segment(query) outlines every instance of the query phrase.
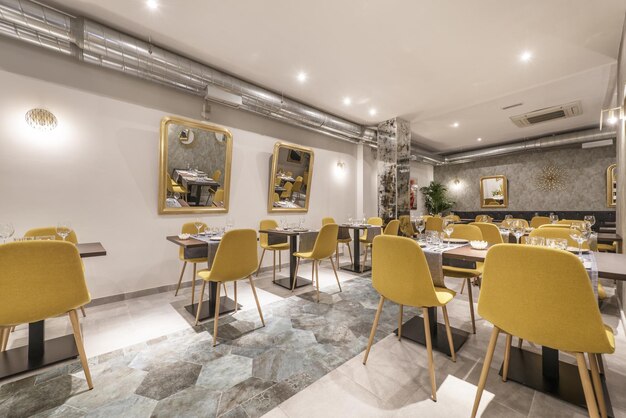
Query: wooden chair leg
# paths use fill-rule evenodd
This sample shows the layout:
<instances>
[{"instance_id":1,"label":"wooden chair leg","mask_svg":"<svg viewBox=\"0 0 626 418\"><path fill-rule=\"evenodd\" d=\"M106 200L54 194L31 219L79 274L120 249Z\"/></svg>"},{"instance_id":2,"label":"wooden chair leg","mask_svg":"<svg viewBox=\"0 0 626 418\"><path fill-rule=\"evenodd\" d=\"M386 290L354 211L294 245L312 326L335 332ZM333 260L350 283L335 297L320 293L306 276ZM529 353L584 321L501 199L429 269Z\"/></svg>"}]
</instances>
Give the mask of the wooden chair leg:
<instances>
[{"instance_id":1,"label":"wooden chair leg","mask_svg":"<svg viewBox=\"0 0 626 418\"><path fill-rule=\"evenodd\" d=\"M318 261L314 260L313 263L314 263L315 277L317 293L317 303L319 303L320 299L320 293L319 288L320 290L319 281Z\"/></svg>"},{"instance_id":2,"label":"wooden chair leg","mask_svg":"<svg viewBox=\"0 0 626 418\"><path fill-rule=\"evenodd\" d=\"M338 269L339 265L339 244L337 241L335 255L336 261L336 265Z\"/></svg>"},{"instance_id":3,"label":"wooden chair leg","mask_svg":"<svg viewBox=\"0 0 626 418\"><path fill-rule=\"evenodd\" d=\"M277 281L276 280L276 251L272 251L273 255L273 282Z\"/></svg>"},{"instance_id":4,"label":"wooden chair leg","mask_svg":"<svg viewBox=\"0 0 626 418\"><path fill-rule=\"evenodd\" d=\"M422 309L423 314L424 326L428 358L429 366L429 371L431 383L431 399L436 402L437 401L436 394L436 383L434 366L433 362L432 343L432 338L430 330L429 315L428 308Z\"/></svg>"},{"instance_id":5,"label":"wooden chair leg","mask_svg":"<svg viewBox=\"0 0 626 418\"><path fill-rule=\"evenodd\" d=\"M370 334L367 347L365 353L363 363L365 365L373 342L380 317L382 311L385 298L381 295L376 313Z\"/></svg>"},{"instance_id":6,"label":"wooden chair leg","mask_svg":"<svg viewBox=\"0 0 626 418\"><path fill-rule=\"evenodd\" d=\"M262 253L259 264L258 268L256 272L256 277L258 277L260 269L262 265L262 262L266 251L265 247L262 251Z\"/></svg>"},{"instance_id":7,"label":"wooden chair leg","mask_svg":"<svg viewBox=\"0 0 626 418\"><path fill-rule=\"evenodd\" d=\"M300 259L299 257L296 257L296 266L294 276L294 278L291 291L293 292L295 289L295 288L297 281L299 267Z\"/></svg>"},{"instance_id":8,"label":"wooden chair leg","mask_svg":"<svg viewBox=\"0 0 626 418\"><path fill-rule=\"evenodd\" d=\"M81 306L80 308L83 318L86 317L86 314L84 306Z\"/></svg>"},{"instance_id":9,"label":"wooden chair leg","mask_svg":"<svg viewBox=\"0 0 626 418\"><path fill-rule=\"evenodd\" d=\"M351 249L350 244L346 244L347 246L350 258L351 264L352 265L354 264L353 260L353 256L351 252Z\"/></svg>"},{"instance_id":10,"label":"wooden chair leg","mask_svg":"<svg viewBox=\"0 0 626 418\"><path fill-rule=\"evenodd\" d=\"M237 281L235 281L233 282L234 290L234 297L235 309L235 313L237 313L238 309L238 303L237 286Z\"/></svg>"},{"instance_id":11,"label":"wooden chair leg","mask_svg":"<svg viewBox=\"0 0 626 418\"><path fill-rule=\"evenodd\" d=\"M200 299L198 305L196 309L196 316L195 325L197 326L199 322L199 318L202 306L204 294L206 283L207 282L203 280L202 286L201 289ZM218 287L218 295L219 293L219 285Z\"/></svg>"},{"instance_id":12,"label":"wooden chair leg","mask_svg":"<svg viewBox=\"0 0 626 418\"><path fill-rule=\"evenodd\" d=\"M262 324L265 328L265 324L262 312L259 301L257 295L256 290L251 277L248 277L249 281L257 307Z\"/></svg>"},{"instance_id":13,"label":"wooden chair leg","mask_svg":"<svg viewBox=\"0 0 626 418\"><path fill-rule=\"evenodd\" d=\"M82 337L80 327L78 316L76 310L72 310L68 312L68 313L73 330L74 337L77 349L78 349L80 359L88 385L89 389L93 389L93 384L89 368L88 361L85 351Z\"/></svg>"},{"instance_id":14,"label":"wooden chair leg","mask_svg":"<svg viewBox=\"0 0 626 418\"><path fill-rule=\"evenodd\" d=\"M342 290L340 282L338 276L337 270L332 258L332 255L329 259L334 272L339 289L340 292L342 292Z\"/></svg>"},{"instance_id":15,"label":"wooden chair leg","mask_svg":"<svg viewBox=\"0 0 626 418\"><path fill-rule=\"evenodd\" d=\"M505 382L507 381L509 367L510 357L510 353L512 342L512 335L508 334L507 333L506 337L504 361L503 366L502 381Z\"/></svg>"},{"instance_id":16,"label":"wooden chair leg","mask_svg":"<svg viewBox=\"0 0 626 418\"><path fill-rule=\"evenodd\" d=\"M576 353L576 358L582 385L584 393L588 411L590 418L599 418L599 414L598 407L594 393L594 390L592 385L587 367L586 361L583 353Z\"/></svg>"},{"instance_id":17,"label":"wooden chair leg","mask_svg":"<svg viewBox=\"0 0 626 418\"><path fill-rule=\"evenodd\" d=\"M402 335L403 314L403 306L401 303L399 306L398 325L398 340L401 341Z\"/></svg>"},{"instance_id":18,"label":"wooden chair leg","mask_svg":"<svg viewBox=\"0 0 626 418\"><path fill-rule=\"evenodd\" d=\"M216 346L217 342L218 324L219 317L220 303L220 286L217 286L216 302L215 309L214 321L213 340L213 346Z\"/></svg>"},{"instance_id":19,"label":"wooden chair leg","mask_svg":"<svg viewBox=\"0 0 626 418\"><path fill-rule=\"evenodd\" d=\"M195 263L193 263L193 269L192 288L191 301L191 305L193 305L195 301L195 290L196 278L197 264Z\"/></svg>"},{"instance_id":20,"label":"wooden chair leg","mask_svg":"<svg viewBox=\"0 0 626 418\"><path fill-rule=\"evenodd\" d=\"M462 294L463 294L466 282L465 279L462 283L462 287L459 293Z\"/></svg>"},{"instance_id":21,"label":"wooden chair leg","mask_svg":"<svg viewBox=\"0 0 626 418\"><path fill-rule=\"evenodd\" d=\"M225 281L224 283L223 281L222 285L224 292L224 296L228 297L227 288Z\"/></svg>"},{"instance_id":22,"label":"wooden chair leg","mask_svg":"<svg viewBox=\"0 0 626 418\"><path fill-rule=\"evenodd\" d=\"M282 251L279 250L278 252L279 260L279 272L282 272Z\"/></svg>"},{"instance_id":23,"label":"wooden chair leg","mask_svg":"<svg viewBox=\"0 0 626 418\"><path fill-rule=\"evenodd\" d=\"M447 338L449 343L449 347L451 354L451 358L453 362L456 362L456 355L454 347L454 343L451 330L447 309L448 308L444 305L442 308L446 330Z\"/></svg>"},{"instance_id":24,"label":"wooden chair leg","mask_svg":"<svg viewBox=\"0 0 626 418\"><path fill-rule=\"evenodd\" d=\"M178 293L181 285L184 273L187 264L186 260L183 265L179 279L175 293L175 295L176 297Z\"/></svg>"},{"instance_id":25,"label":"wooden chair leg","mask_svg":"<svg viewBox=\"0 0 626 418\"><path fill-rule=\"evenodd\" d=\"M591 371L591 375L596 398L599 408L600 416L603 418L607 418L607 411L604 396L602 383L601 381L598 367L597 354L588 353L588 357Z\"/></svg>"},{"instance_id":26,"label":"wooden chair leg","mask_svg":"<svg viewBox=\"0 0 626 418\"><path fill-rule=\"evenodd\" d=\"M473 295L472 296L471 282L469 278L465 280L467 280L467 284L469 303L472 326L473 335L474 334L476 334L475 316L474 312Z\"/></svg>"},{"instance_id":27,"label":"wooden chair leg","mask_svg":"<svg viewBox=\"0 0 626 418\"><path fill-rule=\"evenodd\" d=\"M0 328L0 352L2 352L6 351L8 344L9 337L11 332L11 328L10 327L6 327L4 328Z\"/></svg>"},{"instance_id":28,"label":"wooden chair leg","mask_svg":"<svg viewBox=\"0 0 626 418\"><path fill-rule=\"evenodd\" d=\"M596 354L596 358L598 363L600 376L601 375L604 375L605 373L604 367L602 354ZM15 328L14 326L12 330L16 329Z\"/></svg>"},{"instance_id":29,"label":"wooden chair leg","mask_svg":"<svg viewBox=\"0 0 626 418\"><path fill-rule=\"evenodd\" d=\"M499 328L494 326L492 332L486 354L478 385L474 403L472 412L471 417L475 418L477 413L481 397L485 387L488 374L493 357L498 337L500 332Z\"/></svg>"}]
</instances>

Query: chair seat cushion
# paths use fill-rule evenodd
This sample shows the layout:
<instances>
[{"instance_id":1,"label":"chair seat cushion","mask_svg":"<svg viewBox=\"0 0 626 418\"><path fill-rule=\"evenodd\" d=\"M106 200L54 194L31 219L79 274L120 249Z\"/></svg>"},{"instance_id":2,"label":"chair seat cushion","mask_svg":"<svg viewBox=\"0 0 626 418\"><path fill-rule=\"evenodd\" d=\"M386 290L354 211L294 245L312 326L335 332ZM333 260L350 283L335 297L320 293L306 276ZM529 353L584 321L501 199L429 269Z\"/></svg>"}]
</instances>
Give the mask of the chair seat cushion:
<instances>
[{"instance_id":1,"label":"chair seat cushion","mask_svg":"<svg viewBox=\"0 0 626 418\"><path fill-rule=\"evenodd\" d=\"M207 269L204 269L197 272L197 276L206 281L210 281L210 275L211 271Z\"/></svg>"},{"instance_id":2,"label":"chair seat cushion","mask_svg":"<svg viewBox=\"0 0 626 418\"><path fill-rule=\"evenodd\" d=\"M208 258L204 257L205 258L191 258L187 259L185 258L181 258L181 260L192 263L197 263L208 262Z\"/></svg>"},{"instance_id":3,"label":"chair seat cushion","mask_svg":"<svg viewBox=\"0 0 626 418\"><path fill-rule=\"evenodd\" d=\"M605 252L616 252L616 245L614 244L608 244L598 243L597 246L598 251Z\"/></svg>"},{"instance_id":4,"label":"chair seat cushion","mask_svg":"<svg viewBox=\"0 0 626 418\"><path fill-rule=\"evenodd\" d=\"M456 292L450 289L438 287L435 287L435 293L437 298L441 305L445 305L451 301L455 296Z\"/></svg>"},{"instance_id":5,"label":"chair seat cushion","mask_svg":"<svg viewBox=\"0 0 626 418\"><path fill-rule=\"evenodd\" d=\"M476 269L447 266L443 266L443 270L444 276L456 278L471 278L480 276L483 272L483 263L476 263Z\"/></svg>"},{"instance_id":6,"label":"chair seat cushion","mask_svg":"<svg viewBox=\"0 0 626 418\"><path fill-rule=\"evenodd\" d=\"M270 250L288 250L290 247L289 243L282 243L278 244L268 245L266 248Z\"/></svg>"},{"instance_id":7,"label":"chair seat cushion","mask_svg":"<svg viewBox=\"0 0 626 418\"><path fill-rule=\"evenodd\" d=\"M347 238L343 239L337 239L337 242L340 243L348 243L352 242L352 239L350 238Z\"/></svg>"},{"instance_id":8,"label":"chair seat cushion","mask_svg":"<svg viewBox=\"0 0 626 418\"><path fill-rule=\"evenodd\" d=\"M294 256L305 259L309 259L312 258L312 252L297 252L293 254L295 255Z\"/></svg>"}]
</instances>

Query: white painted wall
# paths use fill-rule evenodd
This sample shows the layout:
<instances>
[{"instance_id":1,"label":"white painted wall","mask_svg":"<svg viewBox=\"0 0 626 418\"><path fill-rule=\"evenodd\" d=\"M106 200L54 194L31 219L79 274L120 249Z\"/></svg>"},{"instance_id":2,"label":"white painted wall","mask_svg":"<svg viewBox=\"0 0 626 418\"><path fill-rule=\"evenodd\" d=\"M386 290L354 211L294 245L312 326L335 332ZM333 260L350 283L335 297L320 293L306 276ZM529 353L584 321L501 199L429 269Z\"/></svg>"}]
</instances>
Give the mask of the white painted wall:
<instances>
[{"instance_id":1,"label":"white painted wall","mask_svg":"<svg viewBox=\"0 0 626 418\"><path fill-rule=\"evenodd\" d=\"M108 251L108 256L86 260L88 283L93 298L151 288L176 283L180 269L177 247L165 240L165 236L178 233L181 223L195 219L194 215L157 215L159 121L169 113L198 118L201 100L166 88L143 82L3 40L0 44L0 198L0 219L13 222L18 236L31 227L53 225L60 221L70 221L82 242L101 241ZM214 105L211 120L230 128L234 137L230 214L201 216L210 225L224 226L227 217L233 218L236 227L258 229L259 220L270 217L279 218L286 215L268 215L267 210L269 159L277 138L314 148L315 156L309 213L289 215L296 217L305 216L307 226L318 226L323 216L335 216L339 221L356 212L356 147L324 136ZM60 123L53 133L40 134L26 126L24 112L34 107L44 107L54 112ZM367 162L364 168L367 178L371 177L370 166ZM338 170L337 161L345 162L344 170Z\"/></svg>"},{"instance_id":2,"label":"white painted wall","mask_svg":"<svg viewBox=\"0 0 626 418\"><path fill-rule=\"evenodd\" d=\"M411 179L417 179L417 183L419 187L428 186L434 177L434 173L433 166L428 164L420 163L412 161L410 165L411 175ZM427 214L424 204L424 199L422 194L418 190L417 197L417 210L411 212L414 215L420 215Z\"/></svg>"}]
</instances>

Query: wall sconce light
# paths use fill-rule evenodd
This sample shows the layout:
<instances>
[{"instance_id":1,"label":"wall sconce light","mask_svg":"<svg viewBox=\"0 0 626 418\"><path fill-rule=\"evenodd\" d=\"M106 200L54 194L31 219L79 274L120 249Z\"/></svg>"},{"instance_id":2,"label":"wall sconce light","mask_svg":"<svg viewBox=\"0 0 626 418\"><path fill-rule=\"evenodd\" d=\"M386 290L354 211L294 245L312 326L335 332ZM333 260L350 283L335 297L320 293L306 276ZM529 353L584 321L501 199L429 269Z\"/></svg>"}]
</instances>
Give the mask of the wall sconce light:
<instances>
[{"instance_id":1,"label":"wall sconce light","mask_svg":"<svg viewBox=\"0 0 626 418\"><path fill-rule=\"evenodd\" d=\"M460 183L460 179L459 181L458 177L454 179L454 183L455 185L459 185Z\"/></svg>"},{"instance_id":2,"label":"wall sconce light","mask_svg":"<svg viewBox=\"0 0 626 418\"><path fill-rule=\"evenodd\" d=\"M345 166L345 162L341 161L338 161L337 163L337 167L341 170L343 170Z\"/></svg>"},{"instance_id":3,"label":"wall sconce light","mask_svg":"<svg viewBox=\"0 0 626 418\"><path fill-rule=\"evenodd\" d=\"M605 112L607 115L606 120L606 124L613 125L617 124L620 119L624 119L623 111L622 107L614 107L616 108L604 109L601 110L600 125L600 130L602 130L603 123L605 120Z\"/></svg>"},{"instance_id":4,"label":"wall sconce light","mask_svg":"<svg viewBox=\"0 0 626 418\"><path fill-rule=\"evenodd\" d=\"M34 129L41 131L51 131L55 129L58 123L56 116L48 110L39 108L35 108L28 111L25 115L25 119L28 125Z\"/></svg>"},{"instance_id":5,"label":"wall sconce light","mask_svg":"<svg viewBox=\"0 0 626 418\"><path fill-rule=\"evenodd\" d=\"M458 190L461 186L461 180L457 177L455 177L452 183L452 189L454 190Z\"/></svg>"}]
</instances>

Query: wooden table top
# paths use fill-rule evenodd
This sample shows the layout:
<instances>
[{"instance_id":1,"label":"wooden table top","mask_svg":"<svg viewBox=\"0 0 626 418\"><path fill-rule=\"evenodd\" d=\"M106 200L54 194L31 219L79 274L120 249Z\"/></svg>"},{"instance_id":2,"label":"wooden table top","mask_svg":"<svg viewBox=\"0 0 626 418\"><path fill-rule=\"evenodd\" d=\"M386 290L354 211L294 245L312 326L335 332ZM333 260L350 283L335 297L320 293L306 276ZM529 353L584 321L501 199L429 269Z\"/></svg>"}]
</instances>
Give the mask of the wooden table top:
<instances>
[{"instance_id":1,"label":"wooden table top","mask_svg":"<svg viewBox=\"0 0 626 418\"><path fill-rule=\"evenodd\" d=\"M356 230L364 230L370 228L382 228L381 226L377 225L353 225L343 224L339 224L339 227L342 228L348 228Z\"/></svg>"},{"instance_id":2,"label":"wooden table top","mask_svg":"<svg viewBox=\"0 0 626 418\"><path fill-rule=\"evenodd\" d=\"M310 229L303 231L284 230L270 229L261 229L263 230L259 230L259 233L282 235L290 236L299 235L305 233L315 232L319 232L318 230Z\"/></svg>"},{"instance_id":3,"label":"wooden table top","mask_svg":"<svg viewBox=\"0 0 626 418\"><path fill-rule=\"evenodd\" d=\"M80 254L80 257L83 258L103 256L108 255L105 249L99 241L94 243L81 243L75 244Z\"/></svg>"},{"instance_id":4,"label":"wooden table top","mask_svg":"<svg viewBox=\"0 0 626 418\"><path fill-rule=\"evenodd\" d=\"M600 243L600 241L604 242L611 241L618 241L618 242L622 241L622 237L619 234L615 233L599 232L597 235L597 239Z\"/></svg>"},{"instance_id":5,"label":"wooden table top","mask_svg":"<svg viewBox=\"0 0 626 418\"><path fill-rule=\"evenodd\" d=\"M176 244L184 248L198 248L207 246L208 244L207 242L193 238L185 239L186 240L181 239L177 236L167 236L166 238L167 240ZM217 243L220 241L214 241Z\"/></svg>"},{"instance_id":6,"label":"wooden table top","mask_svg":"<svg viewBox=\"0 0 626 418\"><path fill-rule=\"evenodd\" d=\"M626 281L626 254L604 253L596 252L595 255L598 271L600 277L617 280ZM488 250L478 250L474 249L469 246L464 246L446 251L442 253L444 258L449 258L475 262L484 262Z\"/></svg>"}]
</instances>

